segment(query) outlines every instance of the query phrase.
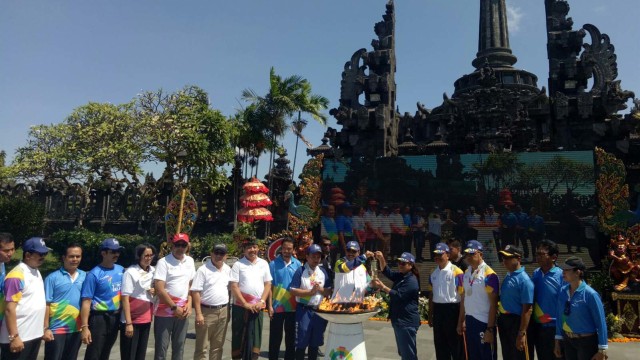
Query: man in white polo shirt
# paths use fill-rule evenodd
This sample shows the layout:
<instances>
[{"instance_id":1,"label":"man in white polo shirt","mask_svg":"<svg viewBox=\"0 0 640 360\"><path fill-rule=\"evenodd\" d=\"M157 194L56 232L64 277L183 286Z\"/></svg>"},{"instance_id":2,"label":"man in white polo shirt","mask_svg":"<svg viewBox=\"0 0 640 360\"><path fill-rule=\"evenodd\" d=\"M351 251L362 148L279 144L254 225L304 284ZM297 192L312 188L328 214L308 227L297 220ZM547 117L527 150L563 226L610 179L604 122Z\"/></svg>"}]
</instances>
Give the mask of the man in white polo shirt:
<instances>
[{"instance_id":1,"label":"man in white polo shirt","mask_svg":"<svg viewBox=\"0 0 640 360\"><path fill-rule=\"evenodd\" d=\"M436 359L459 360L464 359L463 338L457 332L457 323L460 309L461 295L463 291L463 271L449 261L450 247L444 243L437 243L433 255L437 266L431 274L429 280L429 327L433 327L433 331Z\"/></svg>"},{"instance_id":2,"label":"man in white polo shirt","mask_svg":"<svg viewBox=\"0 0 640 360\"><path fill-rule=\"evenodd\" d=\"M186 254L189 241L189 235L180 232L172 238L172 249L171 253L158 261L154 276L156 293L159 299L155 311L154 329L155 341L155 360L163 360L167 357L169 342L172 346L172 360L182 360L188 325L188 318L191 311L192 300L189 291L195 272L194 260Z\"/></svg>"},{"instance_id":3,"label":"man in white polo shirt","mask_svg":"<svg viewBox=\"0 0 640 360\"><path fill-rule=\"evenodd\" d=\"M210 360L222 360L224 340L226 335L228 320L229 291L228 287L231 269L226 263L227 255L227 248L225 244L218 244L213 247L211 254L211 259L197 270L191 289L196 317L196 342L194 356L194 360L204 360L208 350Z\"/></svg>"},{"instance_id":4,"label":"man in white polo shirt","mask_svg":"<svg viewBox=\"0 0 640 360\"><path fill-rule=\"evenodd\" d=\"M229 286L234 298L232 309L232 359L258 359L262 340L263 313L270 291L272 278L268 263L257 256L258 248L254 238L249 238L243 244L244 256L232 266Z\"/></svg>"},{"instance_id":5,"label":"man in white polo shirt","mask_svg":"<svg viewBox=\"0 0 640 360\"><path fill-rule=\"evenodd\" d=\"M27 240L23 245L23 260L7 274L4 284L4 291L6 302L5 317L0 332L0 344L3 359L33 359L37 358L44 330L43 326L46 310L46 303L43 279L38 269L42 265L49 250L42 238L36 237Z\"/></svg>"}]
</instances>

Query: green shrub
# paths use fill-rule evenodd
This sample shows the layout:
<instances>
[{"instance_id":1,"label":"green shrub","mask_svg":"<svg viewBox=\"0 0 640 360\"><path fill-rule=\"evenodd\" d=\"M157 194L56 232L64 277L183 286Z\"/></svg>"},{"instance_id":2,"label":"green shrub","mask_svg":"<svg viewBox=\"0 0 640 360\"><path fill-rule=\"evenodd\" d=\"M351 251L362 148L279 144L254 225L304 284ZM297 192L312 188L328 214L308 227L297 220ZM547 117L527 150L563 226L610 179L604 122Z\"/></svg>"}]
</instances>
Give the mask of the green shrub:
<instances>
[{"instance_id":1,"label":"green shrub","mask_svg":"<svg viewBox=\"0 0 640 360\"><path fill-rule=\"evenodd\" d=\"M68 231L60 231L56 232L49 237L47 244L58 257L62 255L67 245L74 243L80 244L83 249L83 255L80 268L84 270L89 270L102 261L101 254L99 248L103 240L111 237L116 238L125 249L121 254L118 263L123 266L127 267L135 263L135 256L134 251L136 246L146 242L150 243L158 248L163 239L157 236L125 235L117 235L106 233L98 233L83 229Z\"/></svg>"},{"instance_id":2,"label":"green shrub","mask_svg":"<svg viewBox=\"0 0 640 360\"><path fill-rule=\"evenodd\" d=\"M227 247L229 256L236 256L240 250L236 241L235 242L231 233L223 233L221 234L208 234L201 236L197 236L191 239L191 244L190 255L197 261L201 261L204 257L209 256L213 248L217 244L224 243Z\"/></svg>"},{"instance_id":3,"label":"green shrub","mask_svg":"<svg viewBox=\"0 0 640 360\"><path fill-rule=\"evenodd\" d=\"M16 247L19 247L27 239L34 236L41 236L43 232L44 218L44 207L41 205L28 199L20 197L14 197L0 196L0 232L10 232L14 237Z\"/></svg>"}]
</instances>

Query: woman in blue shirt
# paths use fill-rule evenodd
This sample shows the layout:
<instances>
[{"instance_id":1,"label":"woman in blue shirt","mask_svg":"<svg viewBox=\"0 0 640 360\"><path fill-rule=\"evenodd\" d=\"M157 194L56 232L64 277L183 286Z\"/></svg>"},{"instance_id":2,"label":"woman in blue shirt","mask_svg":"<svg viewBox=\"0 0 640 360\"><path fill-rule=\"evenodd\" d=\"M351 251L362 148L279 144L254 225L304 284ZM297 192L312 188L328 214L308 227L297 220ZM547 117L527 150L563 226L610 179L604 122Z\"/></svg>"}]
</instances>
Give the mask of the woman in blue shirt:
<instances>
[{"instance_id":1,"label":"woman in blue shirt","mask_svg":"<svg viewBox=\"0 0 640 360\"><path fill-rule=\"evenodd\" d=\"M608 347L607 332L604 310L599 294L584 281L585 265L581 259L576 257L570 257L564 263L558 266L563 269L563 278L568 284L563 286L560 290L558 298L555 344L554 352L557 357L561 357L563 352L565 360L603 360L607 358L606 351Z\"/></svg>"},{"instance_id":2,"label":"woman in blue shirt","mask_svg":"<svg viewBox=\"0 0 640 360\"><path fill-rule=\"evenodd\" d=\"M405 251L398 259L398 271L392 271L387 265L383 253L378 250L375 254L383 273L386 277L393 281L393 288L388 288L378 279L371 281L373 286L390 295L389 315L394 331L399 354L402 360L417 360L416 336L420 323L420 317L418 308L419 290L419 276L417 268L415 266L415 257L411 254Z\"/></svg>"}]
</instances>

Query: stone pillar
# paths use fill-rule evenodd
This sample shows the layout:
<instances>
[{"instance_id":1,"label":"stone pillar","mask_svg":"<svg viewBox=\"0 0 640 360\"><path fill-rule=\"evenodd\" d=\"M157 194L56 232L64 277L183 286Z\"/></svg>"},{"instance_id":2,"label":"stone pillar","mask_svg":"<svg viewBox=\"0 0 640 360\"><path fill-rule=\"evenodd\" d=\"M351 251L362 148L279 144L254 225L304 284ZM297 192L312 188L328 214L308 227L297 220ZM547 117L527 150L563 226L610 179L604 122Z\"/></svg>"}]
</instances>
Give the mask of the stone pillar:
<instances>
[{"instance_id":1,"label":"stone pillar","mask_svg":"<svg viewBox=\"0 0 640 360\"><path fill-rule=\"evenodd\" d=\"M509 39L506 7L505 0L480 0L480 10L479 33L478 51L476 59L472 63L475 68L481 68L487 60L490 66L512 66L517 62L517 58L512 54L509 43Z\"/></svg>"}]
</instances>

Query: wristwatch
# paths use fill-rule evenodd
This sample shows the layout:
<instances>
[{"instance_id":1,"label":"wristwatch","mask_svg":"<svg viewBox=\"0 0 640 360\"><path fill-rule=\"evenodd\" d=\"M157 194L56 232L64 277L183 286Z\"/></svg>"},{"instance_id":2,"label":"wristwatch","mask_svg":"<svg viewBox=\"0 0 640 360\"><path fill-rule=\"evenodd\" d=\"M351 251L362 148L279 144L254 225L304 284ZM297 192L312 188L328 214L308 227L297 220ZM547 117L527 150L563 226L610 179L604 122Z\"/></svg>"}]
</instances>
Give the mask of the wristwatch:
<instances>
[{"instance_id":1,"label":"wristwatch","mask_svg":"<svg viewBox=\"0 0 640 360\"><path fill-rule=\"evenodd\" d=\"M171 311L175 311L177 309L177 305L174 305L170 307Z\"/></svg>"},{"instance_id":2,"label":"wristwatch","mask_svg":"<svg viewBox=\"0 0 640 360\"><path fill-rule=\"evenodd\" d=\"M15 339L19 337L19 334L16 333L15 335L8 335L8 339L10 343L11 342Z\"/></svg>"},{"instance_id":3,"label":"wristwatch","mask_svg":"<svg viewBox=\"0 0 640 360\"><path fill-rule=\"evenodd\" d=\"M605 355L606 355L606 350L604 349L600 349L599 348L598 353Z\"/></svg>"}]
</instances>

